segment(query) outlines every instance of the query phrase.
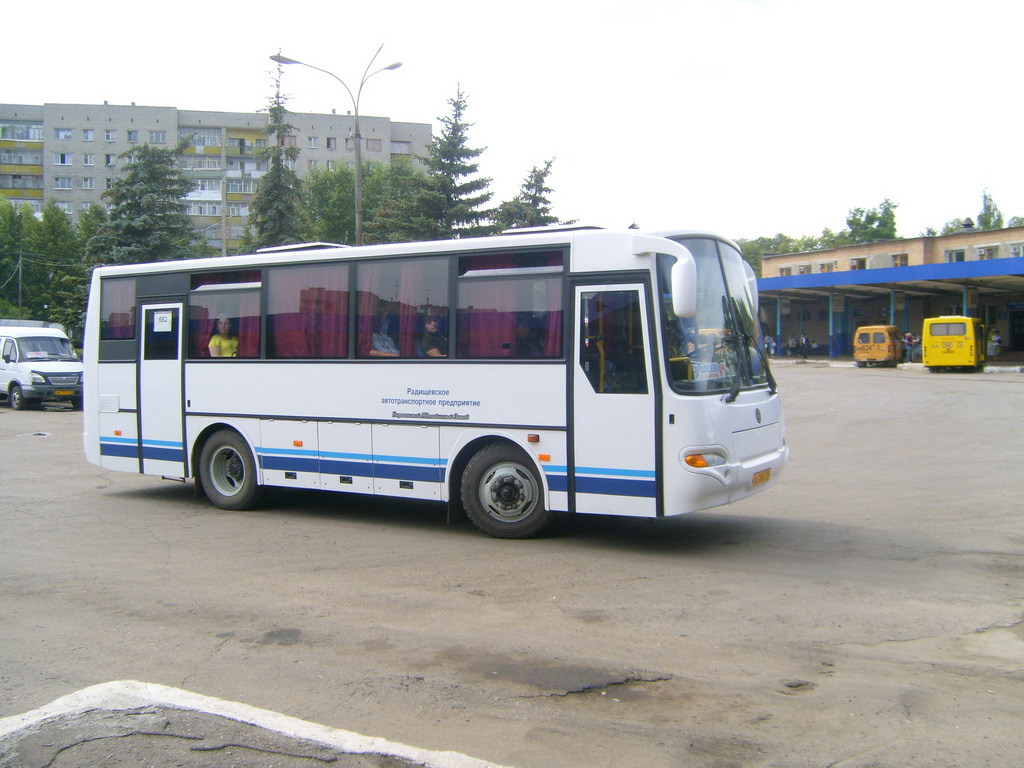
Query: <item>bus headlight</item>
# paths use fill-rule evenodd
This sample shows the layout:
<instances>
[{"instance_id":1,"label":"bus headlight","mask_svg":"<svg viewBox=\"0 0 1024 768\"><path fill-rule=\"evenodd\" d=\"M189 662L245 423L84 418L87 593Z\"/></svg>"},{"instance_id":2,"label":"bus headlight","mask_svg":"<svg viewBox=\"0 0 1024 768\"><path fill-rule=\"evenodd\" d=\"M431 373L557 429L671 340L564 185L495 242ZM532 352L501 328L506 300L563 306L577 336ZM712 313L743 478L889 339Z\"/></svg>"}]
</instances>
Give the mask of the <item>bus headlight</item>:
<instances>
[{"instance_id":1,"label":"bus headlight","mask_svg":"<svg viewBox=\"0 0 1024 768\"><path fill-rule=\"evenodd\" d=\"M33 384L45 384L47 380L46 380L44 376L36 372L32 372L30 377Z\"/></svg>"}]
</instances>

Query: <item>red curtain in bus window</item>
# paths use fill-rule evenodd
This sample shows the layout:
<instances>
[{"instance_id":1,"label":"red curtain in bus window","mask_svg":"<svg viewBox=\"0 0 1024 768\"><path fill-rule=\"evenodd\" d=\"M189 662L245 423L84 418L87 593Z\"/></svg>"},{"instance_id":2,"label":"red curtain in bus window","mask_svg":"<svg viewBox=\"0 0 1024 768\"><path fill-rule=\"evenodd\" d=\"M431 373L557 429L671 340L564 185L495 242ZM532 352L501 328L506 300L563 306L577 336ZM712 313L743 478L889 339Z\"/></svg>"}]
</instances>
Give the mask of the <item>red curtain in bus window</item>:
<instances>
[{"instance_id":1,"label":"red curtain in bus window","mask_svg":"<svg viewBox=\"0 0 1024 768\"><path fill-rule=\"evenodd\" d=\"M239 298L239 337L238 358L258 358L260 354L260 298L258 293L246 291Z\"/></svg>"},{"instance_id":2,"label":"red curtain in bus window","mask_svg":"<svg viewBox=\"0 0 1024 768\"><path fill-rule=\"evenodd\" d=\"M359 304L357 310L357 354L361 357L368 357L370 352L374 323L380 304L379 292L382 270L381 266L377 264L361 264L358 268L358 282L357 287Z\"/></svg>"},{"instance_id":3,"label":"red curtain in bus window","mask_svg":"<svg viewBox=\"0 0 1024 768\"><path fill-rule=\"evenodd\" d=\"M418 306L423 297L421 293L422 289L423 269L421 263L407 262L402 265L402 274L399 291L399 335L398 344L400 353L404 357L410 357L417 356L416 346L422 330L419 326L420 320Z\"/></svg>"},{"instance_id":4,"label":"red curtain in bus window","mask_svg":"<svg viewBox=\"0 0 1024 768\"><path fill-rule=\"evenodd\" d=\"M324 287L320 301L320 312L315 315L316 342L314 346L314 354L319 357L328 358L343 358L348 356L348 294L347 279L343 279L338 285L331 285Z\"/></svg>"},{"instance_id":5,"label":"red curtain in bus window","mask_svg":"<svg viewBox=\"0 0 1024 768\"><path fill-rule=\"evenodd\" d=\"M545 290L546 290L547 324L545 336L544 357L560 357L562 353L563 325L562 320L563 316L562 297L560 286L562 281L556 279L546 281Z\"/></svg>"},{"instance_id":6,"label":"red curtain in bus window","mask_svg":"<svg viewBox=\"0 0 1024 768\"><path fill-rule=\"evenodd\" d=\"M190 352L190 358L210 358L208 345L214 330L215 323L211 320L208 307L193 305L190 309L190 337L192 345Z\"/></svg>"},{"instance_id":7,"label":"red curtain in bus window","mask_svg":"<svg viewBox=\"0 0 1024 768\"><path fill-rule=\"evenodd\" d=\"M460 306L464 309L467 328L459 333L468 332L468 347L460 343L460 347L471 358L496 357L510 357L516 355L516 312L518 307L516 282L498 279L482 282L466 282L460 287L467 295L460 294ZM512 268L516 265L515 256L510 254L490 254L469 258L464 263L469 270L492 270Z\"/></svg>"}]
</instances>

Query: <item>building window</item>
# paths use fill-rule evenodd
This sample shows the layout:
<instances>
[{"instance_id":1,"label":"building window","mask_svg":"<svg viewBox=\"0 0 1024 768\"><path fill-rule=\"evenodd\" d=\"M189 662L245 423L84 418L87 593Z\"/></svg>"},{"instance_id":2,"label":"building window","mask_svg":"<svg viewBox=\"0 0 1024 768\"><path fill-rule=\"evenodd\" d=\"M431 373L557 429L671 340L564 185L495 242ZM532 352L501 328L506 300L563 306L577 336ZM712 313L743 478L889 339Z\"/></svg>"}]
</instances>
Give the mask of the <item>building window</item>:
<instances>
[{"instance_id":1,"label":"building window","mask_svg":"<svg viewBox=\"0 0 1024 768\"><path fill-rule=\"evenodd\" d=\"M313 170L317 168L318 166L318 161L314 159L312 159L308 161L308 168L309 170Z\"/></svg>"},{"instance_id":2,"label":"building window","mask_svg":"<svg viewBox=\"0 0 1024 768\"><path fill-rule=\"evenodd\" d=\"M278 146L283 147L293 147L297 146L296 139L297 138L293 135L279 137L278 142Z\"/></svg>"},{"instance_id":3,"label":"building window","mask_svg":"<svg viewBox=\"0 0 1024 768\"><path fill-rule=\"evenodd\" d=\"M188 203L186 214L197 216L220 216L220 203L201 201L192 201Z\"/></svg>"},{"instance_id":4,"label":"building window","mask_svg":"<svg viewBox=\"0 0 1024 768\"><path fill-rule=\"evenodd\" d=\"M254 193L254 183L252 179L228 179L226 183L226 191L229 193L252 194Z\"/></svg>"},{"instance_id":5,"label":"building window","mask_svg":"<svg viewBox=\"0 0 1024 768\"><path fill-rule=\"evenodd\" d=\"M93 166L95 163L95 155L90 153L85 153L82 157L82 161L84 166Z\"/></svg>"},{"instance_id":6,"label":"building window","mask_svg":"<svg viewBox=\"0 0 1024 768\"><path fill-rule=\"evenodd\" d=\"M801 275L810 273L811 269L810 265L800 265L796 267L797 273Z\"/></svg>"},{"instance_id":7,"label":"building window","mask_svg":"<svg viewBox=\"0 0 1024 768\"><path fill-rule=\"evenodd\" d=\"M998 247L993 246L989 247L978 247L978 260L989 260L998 258Z\"/></svg>"},{"instance_id":8,"label":"building window","mask_svg":"<svg viewBox=\"0 0 1024 768\"><path fill-rule=\"evenodd\" d=\"M256 139L255 144L256 148L266 148L267 144L265 139Z\"/></svg>"},{"instance_id":9,"label":"building window","mask_svg":"<svg viewBox=\"0 0 1024 768\"><path fill-rule=\"evenodd\" d=\"M73 208L72 203L68 202L64 202L58 201L56 204L57 208L67 215L73 215Z\"/></svg>"},{"instance_id":10,"label":"building window","mask_svg":"<svg viewBox=\"0 0 1024 768\"><path fill-rule=\"evenodd\" d=\"M94 141L94 129L82 129L82 141L86 142L90 142Z\"/></svg>"},{"instance_id":11,"label":"building window","mask_svg":"<svg viewBox=\"0 0 1024 768\"><path fill-rule=\"evenodd\" d=\"M946 263L956 263L965 261L965 252L962 250L945 251L945 257Z\"/></svg>"},{"instance_id":12,"label":"building window","mask_svg":"<svg viewBox=\"0 0 1024 768\"><path fill-rule=\"evenodd\" d=\"M105 129L105 142L115 142L117 139L117 131L114 129Z\"/></svg>"},{"instance_id":13,"label":"building window","mask_svg":"<svg viewBox=\"0 0 1024 768\"><path fill-rule=\"evenodd\" d=\"M18 121L8 121L0 120L0 139L26 140L35 141L42 141L44 136L44 129L42 124L37 124Z\"/></svg>"},{"instance_id":14,"label":"building window","mask_svg":"<svg viewBox=\"0 0 1024 768\"><path fill-rule=\"evenodd\" d=\"M112 189L114 185L115 179L111 178L105 178L105 188L108 190ZM112 207L108 204L108 210Z\"/></svg>"},{"instance_id":15,"label":"building window","mask_svg":"<svg viewBox=\"0 0 1024 768\"><path fill-rule=\"evenodd\" d=\"M314 136L309 136L307 139L307 148L314 149L319 148L318 137Z\"/></svg>"},{"instance_id":16,"label":"building window","mask_svg":"<svg viewBox=\"0 0 1024 768\"><path fill-rule=\"evenodd\" d=\"M195 188L197 191L212 192L221 192L221 179L198 179Z\"/></svg>"},{"instance_id":17,"label":"building window","mask_svg":"<svg viewBox=\"0 0 1024 768\"><path fill-rule=\"evenodd\" d=\"M56 140L72 140L72 129L68 128L58 128L54 130L54 136Z\"/></svg>"},{"instance_id":18,"label":"building window","mask_svg":"<svg viewBox=\"0 0 1024 768\"><path fill-rule=\"evenodd\" d=\"M214 147L221 146L221 134L219 130L186 129L192 132L190 143L196 147Z\"/></svg>"},{"instance_id":19,"label":"building window","mask_svg":"<svg viewBox=\"0 0 1024 768\"><path fill-rule=\"evenodd\" d=\"M72 181L70 177L54 177L54 189L65 190L70 190L72 187Z\"/></svg>"},{"instance_id":20,"label":"building window","mask_svg":"<svg viewBox=\"0 0 1024 768\"><path fill-rule=\"evenodd\" d=\"M850 270L863 270L867 269L867 258L854 258L850 260Z\"/></svg>"},{"instance_id":21,"label":"building window","mask_svg":"<svg viewBox=\"0 0 1024 768\"><path fill-rule=\"evenodd\" d=\"M149 131L149 141L152 143L167 143L167 131Z\"/></svg>"},{"instance_id":22,"label":"building window","mask_svg":"<svg viewBox=\"0 0 1024 768\"><path fill-rule=\"evenodd\" d=\"M91 177L84 177L82 180L82 188L86 190L95 190L95 179Z\"/></svg>"},{"instance_id":23,"label":"building window","mask_svg":"<svg viewBox=\"0 0 1024 768\"><path fill-rule=\"evenodd\" d=\"M366 147L367 151L371 151L378 152L382 151L382 139L377 139L367 138L366 141Z\"/></svg>"},{"instance_id":24,"label":"building window","mask_svg":"<svg viewBox=\"0 0 1024 768\"><path fill-rule=\"evenodd\" d=\"M908 266L909 254L897 254L892 256L892 267L904 267Z\"/></svg>"},{"instance_id":25,"label":"building window","mask_svg":"<svg viewBox=\"0 0 1024 768\"><path fill-rule=\"evenodd\" d=\"M822 273L830 273L834 271L834 262L824 262L819 264L819 271Z\"/></svg>"},{"instance_id":26,"label":"building window","mask_svg":"<svg viewBox=\"0 0 1024 768\"><path fill-rule=\"evenodd\" d=\"M105 154L105 165L108 167L116 167L116 162L117 156L114 154Z\"/></svg>"},{"instance_id":27,"label":"building window","mask_svg":"<svg viewBox=\"0 0 1024 768\"><path fill-rule=\"evenodd\" d=\"M63 165L65 166L72 165L73 161L73 154L69 153L54 153L53 158L54 165Z\"/></svg>"},{"instance_id":28,"label":"building window","mask_svg":"<svg viewBox=\"0 0 1024 768\"><path fill-rule=\"evenodd\" d=\"M779 276L792 276L792 267L779 267Z\"/></svg>"},{"instance_id":29,"label":"building window","mask_svg":"<svg viewBox=\"0 0 1024 768\"><path fill-rule=\"evenodd\" d=\"M329 150L337 150L337 137L328 137L326 140L326 148Z\"/></svg>"},{"instance_id":30,"label":"building window","mask_svg":"<svg viewBox=\"0 0 1024 768\"><path fill-rule=\"evenodd\" d=\"M326 169L329 171L333 171L335 168L335 162L332 160L327 160L326 163Z\"/></svg>"},{"instance_id":31,"label":"building window","mask_svg":"<svg viewBox=\"0 0 1024 768\"><path fill-rule=\"evenodd\" d=\"M412 156L412 146L411 142L397 141L390 141L390 151L392 155L401 155Z\"/></svg>"},{"instance_id":32,"label":"building window","mask_svg":"<svg viewBox=\"0 0 1024 768\"><path fill-rule=\"evenodd\" d=\"M352 137L346 137L344 143L345 149L350 151L354 149L354 141Z\"/></svg>"},{"instance_id":33,"label":"building window","mask_svg":"<svg viewBox=\"0 0 1024 768\"><path fill-rule=\"evenodd\" d=\"M0 150L0 165L43 165L43 152L39 150L27 150L19 148L5 148Z\"/></svg>"},{"instance_id":34,"label":"building window","mask_svg":"<svg viewBox=\"0 0 1024 768\"><path fill-rule=\"evenodd\" d=\"M228 204L228 215L236 217L247 216L249 215L248 205L236 203Z\"/></svg>"},{"instance_id":35,"label":"building window","mask_svg":"<svg viewBox=\"0 0 1024 768\"><path fill-rule=\"evenodd\" d=\"M128 142L133 143L138 143L139 138L139 134L138 130L127 130L127 138Z\"/></svg>"}]
</instances>

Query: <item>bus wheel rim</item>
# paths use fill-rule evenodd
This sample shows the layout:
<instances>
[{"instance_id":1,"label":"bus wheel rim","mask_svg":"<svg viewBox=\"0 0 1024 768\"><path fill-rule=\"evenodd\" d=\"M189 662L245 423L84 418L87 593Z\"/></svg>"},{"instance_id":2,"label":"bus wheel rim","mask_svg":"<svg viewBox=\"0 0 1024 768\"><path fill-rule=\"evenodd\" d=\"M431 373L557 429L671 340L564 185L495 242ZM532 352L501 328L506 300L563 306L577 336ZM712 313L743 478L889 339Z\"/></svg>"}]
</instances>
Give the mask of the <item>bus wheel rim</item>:
<instances>
[{"instance_id":1,"label":"bus wheel rim","mask_svg":"<svg viewBox=\"0 0 1024 768\"><path fill-rule=\"evenodd\" d=\"M539 490L533 474L520 464L513 462L503 462L490 468L480 482L479 493L480 501L488 515L494 519L506 523L515 523L527 518L536 508L539 498Z\"/></svg>"},{"instance_id":2,"label":"bus wheel rim","mask_svg":"<svg viewBox=\"0 0 1024 768\"><path fill-rule=\"evenodd\" d=\"M222 446L215 451L210 461L210 477L218 492L225 496L233 496L241 491L245 482L245 466L242 458L237 451L228 446Z\"/></svg>"}]
</instances>

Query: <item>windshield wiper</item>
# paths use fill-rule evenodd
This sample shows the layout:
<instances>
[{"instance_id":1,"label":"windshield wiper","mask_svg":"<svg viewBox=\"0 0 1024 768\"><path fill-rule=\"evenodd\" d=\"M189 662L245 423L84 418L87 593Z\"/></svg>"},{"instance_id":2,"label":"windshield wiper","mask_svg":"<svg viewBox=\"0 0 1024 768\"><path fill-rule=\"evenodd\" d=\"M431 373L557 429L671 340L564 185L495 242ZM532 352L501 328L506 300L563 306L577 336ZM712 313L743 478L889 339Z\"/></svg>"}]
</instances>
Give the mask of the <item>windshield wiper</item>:
<instances>
[{"instance_id":1,"label":"windshield wiper","mask_svg":"<svg viewBox=\"0 0 1024 768\"><path fill-rule=\"evenodd\" d=\"M733 328L733 332L744 346L754 348L760 360L768 382L770 394L775 394L777 390L777 383L770 369L765 353L754 337L747 333L739 320L739 311L735 304L736 299L723 296L723 308ZM732 388L725 402L734 402L738 397L740 387L739 380L739 372L734 378ZM749 366L749 360L745 354L743 358Z\"/></svg>"}]
</instances>

